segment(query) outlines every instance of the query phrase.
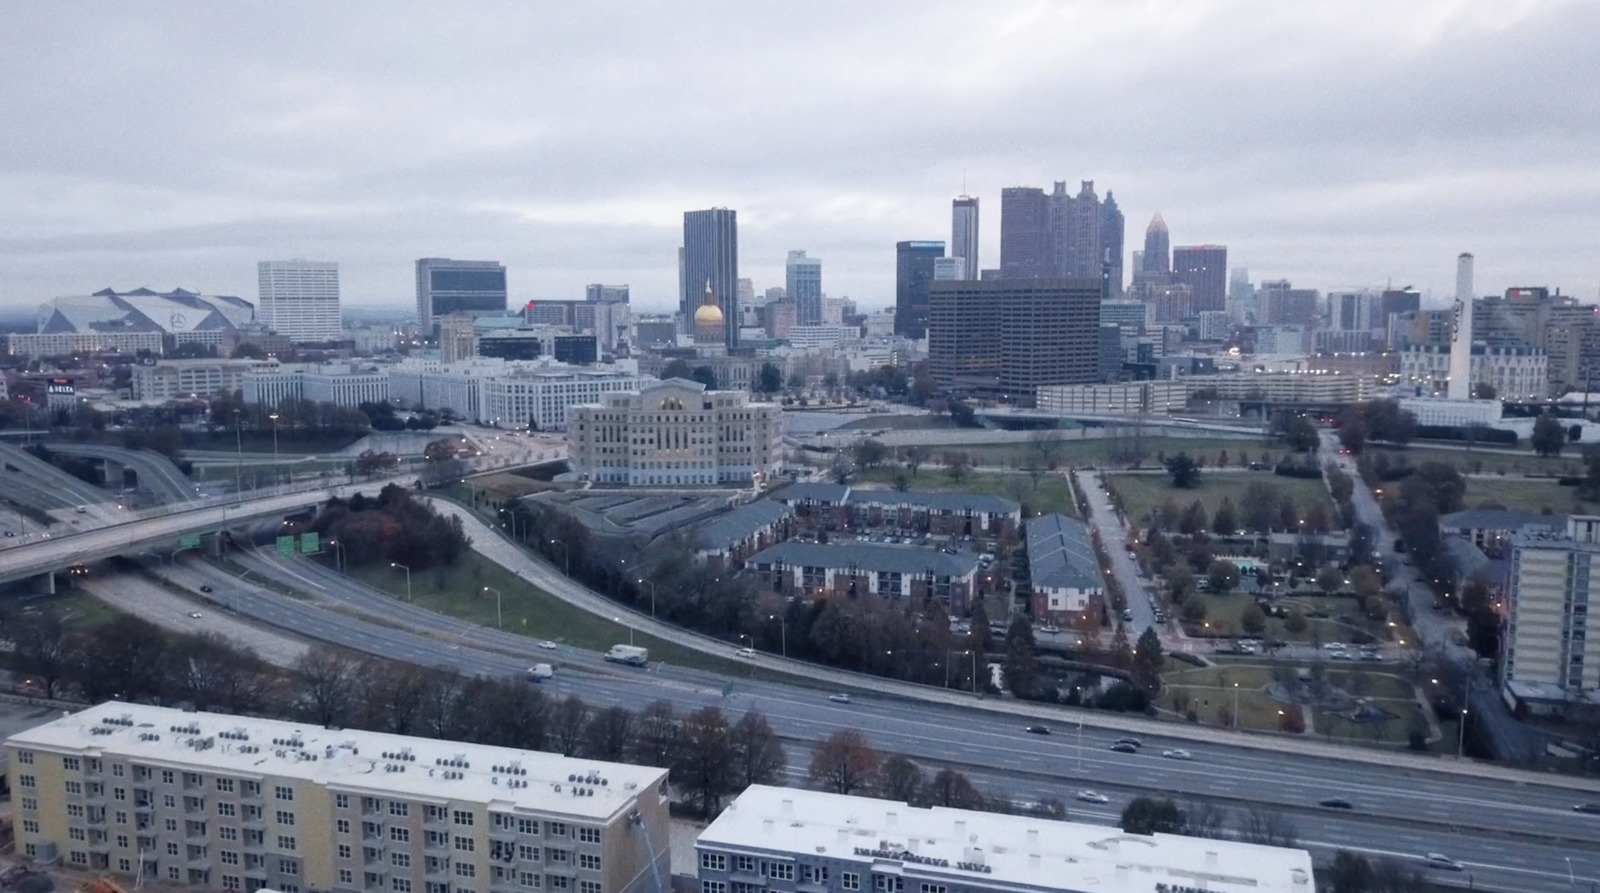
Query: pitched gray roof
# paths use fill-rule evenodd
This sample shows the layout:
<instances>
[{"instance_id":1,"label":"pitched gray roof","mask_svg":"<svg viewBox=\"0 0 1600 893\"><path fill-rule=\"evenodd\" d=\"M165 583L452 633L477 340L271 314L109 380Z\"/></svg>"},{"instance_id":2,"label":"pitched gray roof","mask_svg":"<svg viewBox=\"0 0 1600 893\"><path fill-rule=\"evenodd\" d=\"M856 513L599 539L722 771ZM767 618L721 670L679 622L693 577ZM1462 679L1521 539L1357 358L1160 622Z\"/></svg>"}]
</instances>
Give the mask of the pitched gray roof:
<instances>
[{"instance_id":1,"label":"pitched gray roof","mask_svg":"<svg viewBox=\"0 0 1600 893\"><path fill-rule=\"evenodd\" d=\"M936 576L963 577L976 570L977 554L960 550L954 555L934 549L917 547L867 544L852 542L823 544L789 541L771 547L756 554L746 561L750 565L780 563L793 567L857 568L866 571L912 574L932 574Z\"/></svg>"},{"instance_id":2,"label":"pitched gray roof","mask_svg":"<svg viewBox=\"0 0 1600 893\"><path fill-rule=\"evenodd\" d=\"M835 505L843 504L851 489L846 485L819 483L796 483L774 492L771 498L792 504L806 502Z\"/></svg>"},{"instance_id":3,"label":"pitched gray roof","mask_svg":"<svg viewBox=\"0 0 1600 893\"><path fill-rule=\"evenodd\" d=\"M730 511L710 519L699 527L699 537L702 549L714 551L724 551L749 538L759 530L776 524L793 515L792 511L787 505L769 500L758 500L736 507Z\"/></svg>"},{"instance_id":4,"label":"pitched gray roof","mask_svg":"<svg viewBox=\"0 0 1600 893\"><path fill-rule=\"evenodd\" d=\"M1025 529L1031 582L1037 587L1050 588L1098 589L1103 587L1098 561L1094 553L1086 526L1075 519L1059 514L1050 514L1030 520Z\"/></svg>"},{"instance_id":5,"label":"pitched gray roof","mask_svg":"<svg viewBox=\"0 0 1600 893\"><path fill-rule=\"evenodd\" d=\"M1020 504L1009 499L988 494L979 494L863 489L851 489L846 499L847 504L857 505L912 506L938 512L975 512L1004 515L1020 513Z\"/></svg>"}]
</instances>

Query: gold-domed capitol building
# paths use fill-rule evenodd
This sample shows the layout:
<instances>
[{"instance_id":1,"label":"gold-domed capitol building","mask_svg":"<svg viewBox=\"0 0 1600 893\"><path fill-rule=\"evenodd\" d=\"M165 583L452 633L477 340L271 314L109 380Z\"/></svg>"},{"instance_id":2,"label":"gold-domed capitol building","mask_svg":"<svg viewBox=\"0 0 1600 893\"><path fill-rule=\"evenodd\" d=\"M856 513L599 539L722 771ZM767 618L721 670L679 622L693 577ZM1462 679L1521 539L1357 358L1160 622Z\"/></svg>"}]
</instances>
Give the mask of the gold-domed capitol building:
<instances>
[{"instance_id":1,"label":"gold-domed capitol building","mask_svg":"<svg viewBox=\"0 0 1600 893\"><path fill-rule=\"evenodd\" d=\"M725 318L708 279L701 305L694 311L694 339L697 347L712 346L724 346L726 342Z\"/></svg>"}]
</instances>

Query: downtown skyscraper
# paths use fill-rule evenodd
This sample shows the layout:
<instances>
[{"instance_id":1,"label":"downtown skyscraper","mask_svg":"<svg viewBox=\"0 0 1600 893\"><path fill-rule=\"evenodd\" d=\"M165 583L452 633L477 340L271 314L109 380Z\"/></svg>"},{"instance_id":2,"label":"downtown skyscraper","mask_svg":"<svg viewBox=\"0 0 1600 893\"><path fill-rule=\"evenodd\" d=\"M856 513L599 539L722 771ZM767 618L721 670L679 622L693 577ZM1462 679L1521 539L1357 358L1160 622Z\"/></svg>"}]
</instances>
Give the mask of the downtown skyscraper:
<instances>
[{"instance_id":1,"label":"downtown skyscraper","mask_svg":"<svg viewBox=\"0 0 1600 893\"><path fill-rule=\"evenodd\" d=\"M442 317L462 311L474 316L504 314L507 309L508 296L505 266L495 261L463 261L446 258L423 258L416 261L416 292L418 324L431 335Z\"/></svg>"},{"instance_id":2,"label":"downtown skyscraper","mask_svg":"<svg viewBox=\"0 0 1600 893\"><path fill-rule=\"evenodd\" d=\"M1038 187L1007 187L1002 190L1001 203L1001 228L1000 269L1002 278L1048 278L1052 268L1052 246L1049 196Z\"/></svg>"},{"instance_id":3,"label":"downtown skyscraper","mask_svg":"<svg viewBox=\"0 0 1600 893\"><path fill-rule=\"evenodd\" d=\"M1172 283L1189 285L1193 292L1192 310L1195 314L1204 311L1223 311L1226 306L1227 284L1227 248L1220 245L1199 245L1174 248L1172 256Z\"/></svg>"},{"instance_id":4,"label":"downtown skyscraper","mask_svg":"<svg viewBox=\"0 0 1600 893\"><path fill-rule=\"evenodd\" d=\"M258 319L267 328L297 343L318 343L340 340L342 328L338 267L336 262L292 261L263 261L258 264Z\"/></svg>"},{"instance_id":5,"label":"downtown skyscraper","mask_svg":"<svg viewBox=\"0 0 1600 893\"><path fill-rule=\"evenodd\" d=\"M903 241L896 244L896 295L895 334L908 338L921 339L927 335L929 296L935 277L935 261L945 256L945 246L942 241Z\"/></svg>"},{"instance_id":6,"label":"downtown skyscraper","mask_svg":"<svg viewBox=\"0 0 1600 893\"><path fill-rule=\"evenodd\" d=\"M951 257L964 261L963 279L976 280L980 279L979 260L979 198L963 195L954 199L952 203L952 236L950 246Z\"/></svg>"},{"instance_id":7,"label":"downtown skyscraper","mask_svg":"<svg viewBox=\"0 0 1600 893\"><path fill-rule=\"evenodd\" d=\"M1171 271L1170 258L1170 237L1167 225L1161 215L1156 213L1147 228L1142 256L1142 267L1136 272L1155 274L1166 274Z\"/></svg>"},{"instance_id":8,"label":"downtown skyscraper","mask_svg":"<svg viewBox=\"0 0 1600 893\"><path fill-rule=\"evenodd\" d=\"M737 212L726 207L684 212L683 237L683 257L679 314L682 325L689 326L708 286L722 312L726 336L724 342L729 348L737 346L740 317L738 302L738 257Z\"/></svg>"},{"instance_id":9,"label":"downtown skyscraper","mask_svg":"<svg viewBox=\"0 0 1600 893\"><path fill-rule=\"evenodd\" d=\"M1095 193L1093 181L1085 180L1076 194L1068 193L1065 181L1056 182L1051 193L1032 187L1012 187L1002 190L1001 227L1001 278L1101 278L1106 295L1114 298L1122 293L1124 218L1110 192L1103 203Z\"/></svg>"},{"instance_id":10,"label":"downtown skyscraper","mask_svg":"<svg viewBox=\"0 0 1600 893\"><path fill-rule=\"evenodd\" d=\"M820 258L808 257L804 250L790 250L786 262L786 292L788 299L795 303L798 325L816 325L823 323L823 297L821 281L822 270Z\"/></svg>"}]
</instances>

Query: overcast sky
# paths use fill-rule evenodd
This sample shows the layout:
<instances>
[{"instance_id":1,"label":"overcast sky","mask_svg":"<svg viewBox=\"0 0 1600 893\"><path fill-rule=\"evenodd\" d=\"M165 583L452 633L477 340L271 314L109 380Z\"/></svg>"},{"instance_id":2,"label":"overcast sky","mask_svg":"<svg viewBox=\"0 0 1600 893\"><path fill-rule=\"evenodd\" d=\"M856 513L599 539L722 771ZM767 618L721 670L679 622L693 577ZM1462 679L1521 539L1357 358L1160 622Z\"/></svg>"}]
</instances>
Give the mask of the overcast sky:
<instances>
[{"instance_id":1,"label":"overcast sky","mask_svg":"<svg viewBox=\"0 0 1600 893\"><path fill-rule=\"evenodd\" d=\"M0 6L0 306L29 307L52 296L145 285L256 297L255 262L296 257L338 261L347 304L410 304L414 258L430 255L505 262L514 299L580 297L585 282L630 283L636 306L674 305L682 210L718 205L739 211L741 273L761 288L782 284L785 251L798 247L823 258L824 290L876 307L893 302L895 240L950 237L949 200L965 188L982 199L982 265L997 266L1001 187L1092 179L1125 209L1130 252L1156 210L1169 222L1173 244L1223 243L1250 274L1323 289L1409 283L1442 298L1452 290L1456 253L1476 253L1479 293L1538 283L1595 300L1600 282L1600 4L1589 0L1382 0L1378 2L1107 2L573 3L77 3L54 1Z\"/></svg>"}]
</instances>

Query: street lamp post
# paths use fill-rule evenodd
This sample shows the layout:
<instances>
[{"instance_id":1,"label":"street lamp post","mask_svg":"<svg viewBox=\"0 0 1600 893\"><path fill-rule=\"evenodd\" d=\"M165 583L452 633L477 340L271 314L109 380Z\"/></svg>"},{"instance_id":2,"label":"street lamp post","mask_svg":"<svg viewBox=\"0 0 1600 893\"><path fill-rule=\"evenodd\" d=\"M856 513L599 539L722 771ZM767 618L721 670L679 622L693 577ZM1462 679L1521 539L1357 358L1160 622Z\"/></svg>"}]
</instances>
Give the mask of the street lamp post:
<instances>
[{"instance_id":1,"label":"street lamp post","mask_svg":"<svg viewBox=\"0 0 1600 893\"><path fill-rule=\"evenodd\" d=\"M1459 723L1458 746L1458 759L1464 757L1464 744L1465 730L1468 717L1468 707L1464 704L1461 710Z\"/></svg>"},{"instance_id":2,"label":"street lamp post","mask_svg":"<svg viewBox=\"0 0 1600 893\"><path fill-rule=\"evenodd\" d=\"M235 417L236 439L235 493L239 493L242 489L241 478L242 456L242 410L235 408L233 412Z\"/></svg>"},{"instance_id":3,"label":"street lamp post","mask_svg":"<svg viewBox=\"0 0 1600 893\"><path fill-rule=\"evenodd\" d=\"M276 411L268 415L273 424L274 461L273 466L275 480L281 473L281 468L279 464L278 423L279 415Z\"/></svg>"},{"instance_id":4,"label":"street lamp post","mask_svg":"<svg viewBox=\"0 0 1600 893\"><path fill-rule=\"evenodd\" d=\"M391 567L399 568L405 571L406 579L406 595L407 601L412 601L411 576L411 572L408 566L395 562L391 562Z\"/></svg>"},{"instance_id":5,"label":"street lamp post","mask_svg":"<svg viewBox=\"0 0 1600 893\"><path fill-rule=\"evenodd\" d=\"M1239 682L1233 682L1233 709L1231 717L1231 725L1234 729L1239 727Z\"/></svg>"},{"instance_id":6,"label":"street lamp post","mask_svg":"<svg viewBox=\"0 0 1600 893\"><path fill-rule=\"evenodd\" d=\"M769 615L769 621L776 618L780 623L781 651L783 657L787 659L786 623L785 619L779 614Z\"/></svg>"},{"instance_id":7,"label":"street lamp post","mask_svg":"<svg viewBox=\"0 0 1600 893\"><path fill-rule=\"evenodd\" d=\"M652 618L656 617L656 582L652 580L648 580L640 578L636 581L640 585L647 585L650 587L651 603L650 601Z\"/></svg>"},{"instance_id":8,"label":"street lamp post","mask_svg":"<svg viewBox=\"0 0 1600 893\"><path fill-rule=\"evenodd\" d=\"M623 619L619 616L614 616L614 622L625 625L628 631L629 641L630 648L634 643L634 630L631 624L624 624Z\"/></svg>"},{"instance_id":9,"label":"street lamp post","mask_svg":"<svg viewBox=\"0 0 1600 893\"><path fill-rule=\"evenodd\" d=\"M336 565L336 569L342 573L347 563L344 553L344 545L336 540L329 540L327 543L335 549Z\"/></svg>"},{"instance_id":10,"label":"street lamp post","mask_svg":"<svg viewBox=\"0 0 1600 893\"><path fill-rule=\"evenodd\" d=\"M494 593L496 597L497 617L497 628L503 628L502 594L499 590L492 587L484 586L484 591Z\"/></svg>"},{"instance_id":11,"label":"street lamp post","mask_svg":"<svg viewBox=\"0 0 1600 893\"><path fill-rule=\"evenodd\" d=\"M564 562L566 575L570 578L570 547L562 540L552 538L549 542L553 545L558 544L563 547Z\"/></svg>"}]
</instances>

